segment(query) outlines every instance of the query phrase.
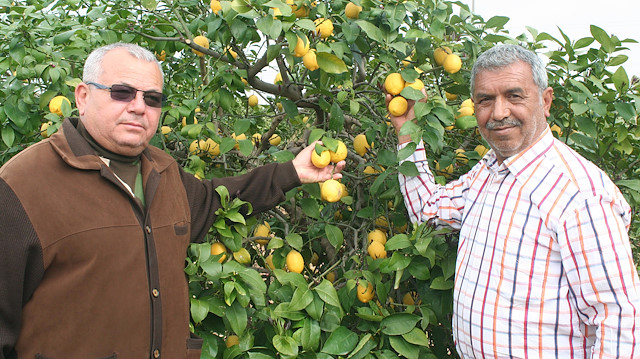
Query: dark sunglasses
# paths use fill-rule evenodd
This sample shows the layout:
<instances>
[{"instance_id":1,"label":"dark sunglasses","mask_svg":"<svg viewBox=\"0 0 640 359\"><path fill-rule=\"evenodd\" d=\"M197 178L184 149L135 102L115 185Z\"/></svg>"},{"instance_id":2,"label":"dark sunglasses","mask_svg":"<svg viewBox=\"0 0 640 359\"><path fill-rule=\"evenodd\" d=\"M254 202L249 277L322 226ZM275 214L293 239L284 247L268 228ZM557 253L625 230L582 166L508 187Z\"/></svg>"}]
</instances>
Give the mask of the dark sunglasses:
<instances>
[{"instance_id":1,"label":"dark sunglasses","mask_svg":"<svg viewBox=\"0 0 640 359\"><path fill-rule=\"evenodd\" d=\"M110 95L113 100L126 102L130 102L135 98L138 91L143 92L143 98L146 105L151 107L160 108L162 107L163 103L166 99L166 95L156 91L143 91L130 86L119 84L115 84L110 87L93 82L85 82L86 84L95 86L96 88L110 91Z\"/></svg>"}]
</instances>

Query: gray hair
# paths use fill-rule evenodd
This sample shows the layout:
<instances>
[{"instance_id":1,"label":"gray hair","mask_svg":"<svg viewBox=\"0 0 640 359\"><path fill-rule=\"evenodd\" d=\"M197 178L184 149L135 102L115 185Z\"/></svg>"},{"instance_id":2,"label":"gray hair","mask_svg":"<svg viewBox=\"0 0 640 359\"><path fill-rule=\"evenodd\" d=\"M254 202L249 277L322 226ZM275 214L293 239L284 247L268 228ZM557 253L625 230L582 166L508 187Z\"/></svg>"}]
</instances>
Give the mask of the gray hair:
<instances>
[{"instance_id":1,"label":"gray hair","mask_svg":"<svg viewBox=\"0 0 640 359\"><path fill-rule=\"evenodd\" d=\"M548 86L548 77L546 69L540 58L533 52L518 45L506 44L498 44L480 55L477 59L471 71L470 88L471 93L473 96L476 76L479 72L487 70L494 70L506 67L520 61L528 64L531 69L534 82L538 87L541 94Z\"/></svg>"},{"instance_id":2,"label":"gray hair","mask_svg":"<svg viewBox=\"0 0 640 359\"><path fill-rule=\"evenodd\" d=\"M116 49L124 49L131 55L137 59L149 62L153 62L157 65L160 72L162 81L164 82L164 77L161 65L152 52L135 44L118 42L103 46L92 51L87 58L84 65L83 76L83 82L97 82L102 72L102 62L106 54L110 51Z\"/></svg>"}]
</instances>

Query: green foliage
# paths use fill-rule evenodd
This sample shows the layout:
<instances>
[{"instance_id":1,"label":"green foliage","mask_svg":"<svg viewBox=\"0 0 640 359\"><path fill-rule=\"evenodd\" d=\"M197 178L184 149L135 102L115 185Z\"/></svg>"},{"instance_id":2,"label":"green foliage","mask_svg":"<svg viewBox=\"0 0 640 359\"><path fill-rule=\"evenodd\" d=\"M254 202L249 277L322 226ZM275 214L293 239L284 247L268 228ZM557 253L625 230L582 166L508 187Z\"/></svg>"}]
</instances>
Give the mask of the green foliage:
<instances>
[{"instance_id":1,"label":"green foliage","mask_svg":"<svg viewBox=\"0 0 640 359\"><path fill-rule=\"evenodd\" d=\"M561 39L529 28L527 33L514 36L503 29L509 18L498 16L485 20L457 1L353 1L363 7L358 19L348 19L343 12L348 1L295 1L296 9L283 0L221 1L222 10L214 15L207 1L190 0L170 2L142 1L45 2L0 0L0 77L0 163L4 163L25 147L43 139L39 126L50 121L49 135L59 127L64 116L78 116L73 98L74 86L81 81L83 60L95 47L118 41L137 43L164 57L165 91L168 97L154 144L171 154L188 171L203 179L239 174L264 163L289 161L305 145L319 139L331 150L342 140L350 150L342 182L348 191L338 203L323 202L317 183L292 190L281 205L256 217L246 203L230 199L223 188L217 191L224 200L207 242L190 246L185 270L189 278L192 330L205 339L203 358L339 357L362 358L455 358L450 325L456 234L436 231L427 224L409 228L396 174L416 174L415 165L400 162L415 149L413 144L396 153L396 132L388 125L381 85L389 72L400 72L405 80L422 79L429 98L415 107L417 123L407 123L400 132L427 144L438 180L443 183L469 170L482 157L475 149L483 143L473 116L456 117L462 101L469 98L469 72L478 54L498 43L518 43L548 57L549 81L555 92L549 121L559 138L604 169L618 185L635 211L630 234L638 263L640 191L638 80L624 70L626 44L636 40L620 39L593 25L590 36L574 41L562 33ZM306 35L317 54L318 70L310 71L292 51L299 35ZM373 259L367 255L367 233L381 227L390 238L386 244L387 258ZM444 45L462 58L462 71L449 75L434 60L434 51ZM302 253L306 267L301 274L286 272L285 257L292 248ZM334 33L326 40L314 35L314 20L320 17L333 21ZM377 297L364 304L357 299L357 285L373 283ZM49 112L48 103L56 95L69 97L72 106L62 105L63 117ZM268 244L260 244L252 229L265 220L272 226ZM211 43L203 58L194 55L192 38L205 35ZM353 138L362 132L372 146L364 155L354 152ZM242 265L231 255L244 247L252 258L249 266ZM228 250L225 259L211 254L211 242L222 242ZM226 349L224 338L234 333L240 337L240 344ZM261 99L259 106L249 108L246 97L255 92ZM421 302L402 304L403 296L414 291ZM210 140L209 145L189 149L194 140ZM268 140L277 133L283 142L273 146ZM420 95L408 88L403 94L416 100ZM271 75L279 71L283 82L274 84ZM447 100L445 92L458 96ZM271 257L274 270L266 264Z\"/></svg>"}]
</instances>

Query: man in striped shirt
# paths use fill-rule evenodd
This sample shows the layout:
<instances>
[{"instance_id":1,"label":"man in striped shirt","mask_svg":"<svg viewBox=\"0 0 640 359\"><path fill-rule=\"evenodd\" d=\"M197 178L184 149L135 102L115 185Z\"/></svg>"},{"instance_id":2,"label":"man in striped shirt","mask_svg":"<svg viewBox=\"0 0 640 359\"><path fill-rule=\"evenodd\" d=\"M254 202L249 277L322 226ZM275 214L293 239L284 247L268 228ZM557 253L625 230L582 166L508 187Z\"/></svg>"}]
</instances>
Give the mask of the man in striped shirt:
<instances>
[{"instance_id":1,"label":"man in striped shirt","mask_svg":"<svg viewBox=\"0 0 640 359\"><path fill-rule=\"evenodd\" d=\"M630 246L628 234L632 212L619 190L604 172L553 136L546 121L554 92L547 84L546 71L540 59L532 52L516 45L498 45L479 56L471 75L471 89L479 131L492 148L472 170L444 186L436 184L428 166L426 150L421 142L409 160L415 163L419 171L418 177L398 176L411 221L422 222L436 217L438 225L447 225L459 231L453 310L453 333L459 355L464 358L636 358L640 357L640 285ZM391 118L397 132L414 114L411 104L409 114ZM404 147L411 139L407 136L399 136L399 148Z\"/></svg>"}]
</instances>

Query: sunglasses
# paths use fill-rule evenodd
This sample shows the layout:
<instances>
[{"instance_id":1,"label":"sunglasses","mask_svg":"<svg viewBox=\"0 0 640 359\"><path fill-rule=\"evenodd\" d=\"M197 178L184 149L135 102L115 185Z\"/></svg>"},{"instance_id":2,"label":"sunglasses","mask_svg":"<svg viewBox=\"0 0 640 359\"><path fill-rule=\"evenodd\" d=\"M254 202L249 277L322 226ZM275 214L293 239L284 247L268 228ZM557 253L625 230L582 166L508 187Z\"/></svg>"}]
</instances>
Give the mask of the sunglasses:
<instances>
[{"instance_id":1,"label":"sunglasses","mask_svg":"<svg viewBox=\"0 0 640 359\"><path fill-rule=\"evenodd\" d=\"M143 98L146 105L155 108L161 108L167 96L157 91L143 91L130 86L119 84L115 84L110 87L93 82L84 82L88 85L93 85L98 89L110 91L110 95L113 100L125 102L130 102L135 98L138 91L143 92Z\"/></svg>"}]
</instances>

